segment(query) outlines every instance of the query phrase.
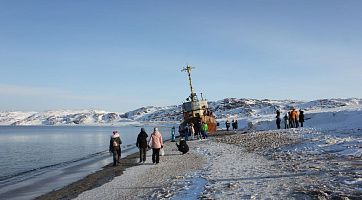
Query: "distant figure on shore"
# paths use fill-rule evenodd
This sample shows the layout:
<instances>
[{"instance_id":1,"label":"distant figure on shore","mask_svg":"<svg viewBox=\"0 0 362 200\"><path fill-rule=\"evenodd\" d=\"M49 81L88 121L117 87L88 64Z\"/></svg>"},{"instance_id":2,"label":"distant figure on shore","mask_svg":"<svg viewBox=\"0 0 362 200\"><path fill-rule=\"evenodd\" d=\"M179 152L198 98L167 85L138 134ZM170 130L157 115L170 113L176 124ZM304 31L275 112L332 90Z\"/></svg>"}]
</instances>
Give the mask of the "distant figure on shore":
<instances>
[{"instance_id":1,"label":"distant figure on shore","mask_svg":"<svg viewBox=\"0 0 362 200\"><path fill-rule=\"evenodd\" d=\"M120 136L117 131L113 131L113 135L111 137L110 141L109 150L113 155L113 166L116 166L118 162L119 163L120 163L121 153L121 149L120 144L121 146L122 142L120 138Z\"/></svg>"},{"instance_id":2,"label":"distant figure on shore","mask_svg":"<svg viewBox=\"0 0 362 200\"><path fill-rule=\"evenodd\" d=\"M295 125L296 127L294 128L298 128L299 126L299 114L297 110L295 110L295 114L296 112L295 117Z\"/></svg>"},{"instance_id":3,"label":"distant figure on shore","mask_svg":"<svg viewBox=\"0 0 362 200\"><path fill-rule=\"evenodd\" d=\"M191 140L194 140L195 138L195 133L194 124L192 123L190 123L189 128L191 136Z\"/></svg>"},{"instance_id":4,"label":"distant figure on shore","mask_svg":"<svg viewBox=\"0 0 362 200\"><path fill-rule=\"evenodd\" d=\"M179 151L183 153L184 154L188 152L189 150L189 146L188 146L186 141L182 139L180 140L180 144L175 143L177 144L176 145Z\"/></svg>"},{"instance_id":5,"label":"distant figure on shore","mask_svg":"<svg viewBox=\"0 0 362 200\"><path fill-rule=\"evenodd\" d=\"M230 123L228 119L227 119L225 123L225 124L227 131L229 131L230 125Z\"/></svg>"},{"instance_id":6,"label":"distant figure on shore","mask_svg":"<svg viewBox=\"0 0 362 200\"><path fill-rule=\"evenodd\" d=\"M176 137L175 139L176 136L175 135L175 126L173 126L171 130L171 142L175 142Z\"/></svg>"},{"instance_id":7,"label":"distant figure on shore","mask_svg":"<svg viewBox=\"0 0 362 200\"><path fill-rule=\"evenodd\" d=\"M190 127L188 123L187 123L184 128L184 136L186 141L188 141L188 139L190 132Z\"/></svg>"},{"instance_id":8,"label":"distant figure on shore","mask_svg":"<svg viewBox=\"0 0 362 200\"><path fill-rule=\"evenodd\" d=\"M291 128L297 128L297 123L296 125L297 119L297 112L293 106L292 111L290 111Z\"/></svg>"},{"instance_id":9,"label":"distant figure on shore","mask_svg":"<svg viewBox=\"0 0 362 200\"><path fill-rule=\"evenodd\" d=\"M157 164L159 163L160 149L163 148L163 141L162 136L158 129L159 128L154 128L154 131L151 135L149 141L149 145L151 149L152 147L152 160L153 164Z\"/></svg>"},{"instance_id":10,"label":"distant figure on shore","mask_svg":"<svg viewBox=\"0 0 362 200\"><path fill-rule=\"evenodd\" d=\"M141 130L139 134L138 135L136 145L139 149L139 157L140 159L139 163L145 163L146 159L146 155L148 144L147 145L147 140L148 134L146 133L144 128L141 128Z\"/></svg>"},{"instance_id":11,"label":"distant figure on shore","mask_svg":"<svg viewBox=\"0 0 362 200\"><path fill-rule=\"evenodd\" d=\"M237 130L237 120L235 120L233 119L231 124L232 126L233 131Z\"/></svg>"},{"instance_id":12,"label":"distant figure on shore","mask_svg":"<svg viewBox=\"0 0 362 200\"><path fill-rule=\"evenodd\" d=\"M207 123L203 123L202 126L202 133L201 131L203 139L206 139L208 136L207 131L208 133L208 124Z\"/></svg>"},{"instance_id":13,"label":"distant figure on shore","mask_svg":"<svg viewBox=\"0 0 362 200\"><path fill-rule=\"evenodd\" d=\"M280 129L281 128L280 123L281 123L280 112L278 109L276 112L276 121L277 129Z\"/></svg>"},{"instance_id":14,"label":"distant figure on shore","mask_svg":"<svg viewBox=\"0 0 362 200\"><path fill-rule=\"evenodd\" d=\"M196 135L197 133L197 137L200 141L202 138L202 123L201 119L198 119L196 126L197 126L197 129L195 129Z\"/></svg>"},{"instance_id":15,"label":"distant figure on shore","mask_svg":"<svg viewBox=\"0 0 362 200\"><path fill-rule=\"evenodd\" d=\"M300 126L303 127L304 119L304 111L300 109L299 111L300 115L299 113L299 118Z\"/></svg>"},{"instance_id":16,"label":"distant figure on shore","mask_svg":"<svg viewBox=\"0 0 362 200\"><path fill-rule=\"evenodd\" d=\"M285 130L286 129L290 128L289 127L289 117L287 112L284 116L283 120L284 119Z\"/></svg>"},{"instance_id":17,"label":"distant figure on shore","mask_svg":"<svg viewBox=\"0 0 362 200\"><path fill-rule=\"evenodd\" d=\"M180 123L178 130L180 138L181 137L183 137L184 133L184 128Z\"/></svg>"}]
</instances>

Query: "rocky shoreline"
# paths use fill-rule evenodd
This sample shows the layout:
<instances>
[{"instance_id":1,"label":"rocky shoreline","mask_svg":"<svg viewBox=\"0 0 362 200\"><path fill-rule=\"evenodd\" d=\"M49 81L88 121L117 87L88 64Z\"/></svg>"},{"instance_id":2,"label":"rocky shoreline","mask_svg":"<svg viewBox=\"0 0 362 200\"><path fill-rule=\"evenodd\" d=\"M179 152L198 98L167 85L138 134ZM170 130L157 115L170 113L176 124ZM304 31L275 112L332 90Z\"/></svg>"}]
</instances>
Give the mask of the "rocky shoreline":
<instances>
[{"instance_id":1,"label":"rocky shoreline","mask_svg":"<svg viewBox=\"0 0 362 200\"><path fill-rule=\"evenodd\" d=\"M250 132L219 132L206 140L196 140L188 142L191 151L184 155L177 151L175 144L169 141L165 145L165 154L158 165L151 164L151 151L148 152L146 164L138 164L138 154L134 154L122 159L122 164L117 167L107 166L103 169L87 177L60 190L49 193L37 199L170 199L182 199L186 197L190 199L301 199L358 199L362 195L361 190L362 176L361 169L362 163L360 159L350 158L339 158L330 154L313 154L309 151L293 152L288 148L298 148L302 145L309 143L311 139L306 139L303 135L312 131L305 129L291 129L287 130L281 130Z\"/></svg>"}]
</instances>

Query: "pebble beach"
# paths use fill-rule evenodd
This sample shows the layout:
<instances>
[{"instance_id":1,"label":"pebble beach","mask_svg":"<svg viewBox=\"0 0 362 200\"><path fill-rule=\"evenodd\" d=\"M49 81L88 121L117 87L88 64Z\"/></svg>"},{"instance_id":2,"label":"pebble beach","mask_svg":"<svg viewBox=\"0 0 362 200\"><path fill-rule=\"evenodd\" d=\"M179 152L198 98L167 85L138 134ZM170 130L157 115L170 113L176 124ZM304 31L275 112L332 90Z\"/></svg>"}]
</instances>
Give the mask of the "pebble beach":
<instances>
[{"instance_id":1,"label":"pebble beach","mask_svg":"<svg viewBox=\"0 0 362 200\"><path fill-rule=\"evenodd\" d=\"M328 154L317 154L311 155L309 151L295 152L289 150L310 142L303 136L314 131L307 129L289 129L285 130L239 132L218 131L217 134L206 139L189 141L190 151L183 155L178 151L174 142L166 142L164 146L165 155L160 157L160 163L156 165L152 164L151 157L151 151L148 151L146 164L138 164L138 154L134 154L122 159L122 164L116 167L107 166L103 169L65 188L44 195L37 199L173 199L321 199L360 199L362 194L361 189L362 180L361 159L351 158L342 158Z\"/></svg>"}]
</instances>

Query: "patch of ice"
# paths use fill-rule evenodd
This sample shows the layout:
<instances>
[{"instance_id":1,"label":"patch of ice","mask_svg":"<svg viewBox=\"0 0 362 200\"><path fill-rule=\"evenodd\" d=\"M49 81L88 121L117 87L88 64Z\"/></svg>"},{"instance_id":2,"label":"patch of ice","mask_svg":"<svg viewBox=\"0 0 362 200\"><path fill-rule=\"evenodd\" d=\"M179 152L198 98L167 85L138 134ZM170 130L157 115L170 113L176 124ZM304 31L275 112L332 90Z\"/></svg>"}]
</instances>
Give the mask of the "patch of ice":
<instances>
[{"instance_id":1,"label":"patch of ice","mask_svg":"<svg viewBox=\"0 0 362 200\"><path fill-rule=\"evenodd\" d=\"M362 183L362 178L357 178L357 179L349 181L349 180L342 181L346 184L349 185L359 184Z\"/></svg>"}]
</instances>

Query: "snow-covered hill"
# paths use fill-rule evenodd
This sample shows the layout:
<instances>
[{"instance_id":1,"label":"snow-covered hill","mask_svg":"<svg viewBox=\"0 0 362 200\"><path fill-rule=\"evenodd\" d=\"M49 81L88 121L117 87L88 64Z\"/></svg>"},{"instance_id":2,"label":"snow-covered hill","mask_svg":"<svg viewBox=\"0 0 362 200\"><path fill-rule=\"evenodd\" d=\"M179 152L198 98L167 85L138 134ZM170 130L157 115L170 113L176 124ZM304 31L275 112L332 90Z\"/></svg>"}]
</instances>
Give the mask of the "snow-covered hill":
<instances>
[{"instance_id":1,"label":"snow-covered hill","mask_svg":"<svg viewBox=\"0 0 362 200\"><path fill-rule=\"evenodd\" d=\"M111 112L92 110L60 110L41 112L0 112L0 125L126 125L131 124L138 125L149 122L172 123L179 123L182 119L181 105L173 105L175 106L156 107L152 106L144 107L124 113ZM282 115L293 107L305 110L306 119L309 115L314 116L318 113L330 113L342 111L349 111L362 112L362 99L351 98L349 99L325 99L306 102L305 101L285 100L273 100L263 99L265 100L249 99L227 98L222 100L209 102L209 106L214 112L218 120L221 124L227 119L239 119L239 127L244 127L250 122L256 124L272 122L274 119L276 110L280 110Z\"/></svg>"},{"instance_id":2,"label":"snow-covered hill","mask_svg":"<svg viewBox=\"0 0 362 200\"><path fill-rule=\"evenodd\" d=\"M138 122L127 118L122 118L119 113L91 110L55 110L57 111L35 112L31 112L27 113L23 112L0 112L0 125L111 125L120 124L124 125L129 124L139 124Z\"/></svg>"},{"instance_id":3,"label":"snow-covered hill","mask_svg":"<svg viewBox=\"0 0 362 200\"><path fill-rule=\"evenodd\" d=\"M138 121L180 121L182 117L182 114L181 105L177 106L157 107L152 106L139 108L133 111L128 112L120 116L123 118L126 118Z\"/></svg>"}]
</instances>

